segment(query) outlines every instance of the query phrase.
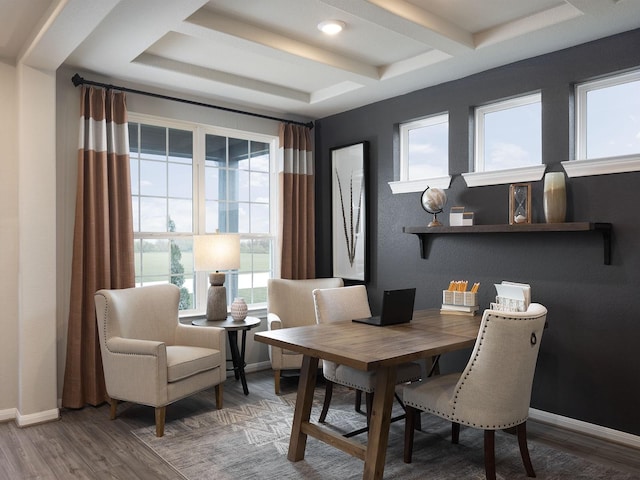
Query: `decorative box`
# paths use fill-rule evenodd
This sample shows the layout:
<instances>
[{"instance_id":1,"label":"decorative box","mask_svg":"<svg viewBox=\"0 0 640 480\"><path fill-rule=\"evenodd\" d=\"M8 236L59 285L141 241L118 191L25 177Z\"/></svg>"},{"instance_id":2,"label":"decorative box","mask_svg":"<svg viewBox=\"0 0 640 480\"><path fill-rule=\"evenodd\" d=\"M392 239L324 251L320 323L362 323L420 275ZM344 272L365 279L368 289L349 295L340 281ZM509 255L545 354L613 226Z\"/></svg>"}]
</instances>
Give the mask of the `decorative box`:
<instances>
[{"instance_id":1,"label":"decorative box","mask_svg":"<svg viewBox=\"0 0 640 480\"><path fill-rule=\"evenodd\" d=\"M449 223L450 226L462 226L463 224L464 207L455 206L450 208Z\"/></svg>"},{"instance_id":2,"label":"decorative box","mask_svg":"<svg viewBox=\"0 0 640 480\"><path fill-rule=\"evenodd\" d=\"M443 299L442 301L443 305L449 305L466 306L473 307L478 305L477 292L463 291L457 291L443 290Z\"/></svg>"}]
</instances>

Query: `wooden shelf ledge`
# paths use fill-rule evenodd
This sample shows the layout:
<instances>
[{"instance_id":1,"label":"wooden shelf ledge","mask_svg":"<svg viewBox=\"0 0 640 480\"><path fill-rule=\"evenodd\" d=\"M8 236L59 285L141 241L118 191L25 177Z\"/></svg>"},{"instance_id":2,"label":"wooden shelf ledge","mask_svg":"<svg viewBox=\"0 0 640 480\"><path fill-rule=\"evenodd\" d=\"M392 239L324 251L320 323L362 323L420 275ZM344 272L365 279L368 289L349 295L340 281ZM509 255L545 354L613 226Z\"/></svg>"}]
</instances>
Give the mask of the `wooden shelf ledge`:
<instances>
[{"instance_id":1,"label":"wooden shelf ledge","mask_svg":"<svg viewBox=\"0 0 640 480\"><path fill-rule=\"evenodd\" d=\"M425 259L428 257L427 248L427 240L429 235L468 234L495 233L533 233L556 232L583 232L594 231L601 232L603 238L604 258L604 265L611 265L611 245L612 223L580 222L567 222L565 223L515 224L459 226L415 227L403 227L403 232L419 236L421 257Z\"/></svg>"}]
</instances>

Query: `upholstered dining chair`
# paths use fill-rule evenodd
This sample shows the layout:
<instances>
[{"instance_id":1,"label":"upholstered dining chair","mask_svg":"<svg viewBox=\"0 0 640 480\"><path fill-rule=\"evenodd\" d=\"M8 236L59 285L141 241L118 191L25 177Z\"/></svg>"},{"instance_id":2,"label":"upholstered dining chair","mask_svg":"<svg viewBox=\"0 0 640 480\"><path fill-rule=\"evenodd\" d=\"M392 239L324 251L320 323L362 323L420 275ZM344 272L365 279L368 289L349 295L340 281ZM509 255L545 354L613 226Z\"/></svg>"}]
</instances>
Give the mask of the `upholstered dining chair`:
<instances>
[{"instance_id":1,"label":"upholstered dining chair","mask_svg":"<svg viewBox=\"0 0 640 480\"><path fill-rule=\"evenodd\" d=\"M350 321L354 319L370 317L371 313L365 285L358 285L340 288L317 289L313 291L316 317L319 324L342 321ZM333 391L333 385L337 384L353 388L358 392L365 392L367 421L369 421L373 403L373 397L376 380L375 372L365 371L323 360L323 375L326 381L325 386L325 395L322 410L318 421L324 423L329 409ZM396 383L401 384L421 379L422 370L420 364L413 362L409 362L401 365L397 368ZM384 328L382 327L367 327L371 328Z\"/></svg>"},{"instance_id":2,"label":"upholstered dining chair","mask_svg":"<svg viewBox=\"0 0 640 480\"><path fill-rule=\"evenodd\" d=\"M526 312L512 312L485 310L472 354L463 372L431 377L404 387L402 393L406 409L404 462L411 463L415 423L420 411L434 414L452 422L452 443L458 444L460 424L484 430L484 455L486 479L496 479L494 446L496 430L515 428L522 460L528 477L536 477L527 448L526 429L534 373L547 314L546 307L532 302Z\"/></svg>"},{"instance_id":3,"label":"upholstered dining chair","mask_svg":"<svg viewBox=\"0 0 640 480\"><path fill-rule=\"evenodd\" d=\"M215 386L216 407L222 409L223 397L223 383L226 378L226 339L224 329L213 327L199 327L181 324L178 319L179 297L179 288L171 284L161 284L134 288L111 290L100 290L94 295L106 389L111 400L110 417L115 420L118 401L127 401L155 407L156 436L163 436L167 405L199 391Z\"/></svg>"},{"instance_id":4,"label":"upholstered dining chair","mask_svg":"<svg viewBox=\"0 0 640 480\"><path fill-rule=\"evenodd\" d=\"M319 278L317 279L294 280L288 279L269 279L267 291L267 322L268 330L273 330L300 326L315 325L316 319L312 291L318 288L337 288L343 286L343 280L339 278ZM269 355L272 368L274 372L274 385L275 393L279 396L281 374L282 370L299 370L302 365L303 355L298 353L277 347L269 346Z\"/></svg>"}]
</instances>

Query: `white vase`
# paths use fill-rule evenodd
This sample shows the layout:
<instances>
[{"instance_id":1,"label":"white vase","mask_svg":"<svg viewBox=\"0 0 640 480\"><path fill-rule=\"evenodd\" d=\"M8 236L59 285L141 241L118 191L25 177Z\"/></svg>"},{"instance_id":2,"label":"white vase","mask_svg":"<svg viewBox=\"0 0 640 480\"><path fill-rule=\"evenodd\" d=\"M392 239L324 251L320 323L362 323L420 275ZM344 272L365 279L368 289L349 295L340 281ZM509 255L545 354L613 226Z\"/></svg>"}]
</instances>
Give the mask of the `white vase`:
<instances>
[{"instance_id":1,"label":"white vase","mask_svg":"<svg viewBox=\"0 0 640 480\"><path fill-rule=\"evenodd\" d=\"M231 306L231 315L234 321L242 321L246 318L248 311L248 307L245 301L242 297L236 297L233 302Z\"/></svg>"},{"instance_id":2,"label":"white vase","mask_svg":"<svg viewBox=\"0 0 640 480\"><path fill-rule=\"evenodd\" d=\"M566 197L565 176L563 172L551 172L545 174L544 181L544 189L543 204L546 223L561 223L565 221L566 213Z\"/></svg>"}]
</instances>

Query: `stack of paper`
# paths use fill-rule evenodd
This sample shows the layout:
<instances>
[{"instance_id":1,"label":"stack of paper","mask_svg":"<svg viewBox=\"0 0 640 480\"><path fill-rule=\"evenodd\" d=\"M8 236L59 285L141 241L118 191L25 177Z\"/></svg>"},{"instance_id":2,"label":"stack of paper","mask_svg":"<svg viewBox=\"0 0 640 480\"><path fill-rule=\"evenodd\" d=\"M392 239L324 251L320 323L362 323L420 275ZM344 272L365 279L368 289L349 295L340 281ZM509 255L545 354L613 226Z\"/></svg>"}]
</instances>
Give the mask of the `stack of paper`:
<instances>
[{"instance_id":1,"label":"stack of paper","mask_svg":"<svg viewBox=\"0 0 640 480\"><path fill-rule=\"evenodd\" d=\"M527 284L504 281L500 284L495 284L497 294L495 304L490 305L492 309L511 311L526 311L531 301L531 287Z\"/></svg>"}]
</instances>

